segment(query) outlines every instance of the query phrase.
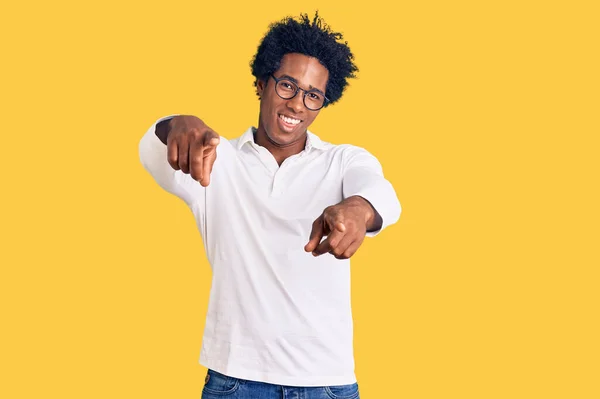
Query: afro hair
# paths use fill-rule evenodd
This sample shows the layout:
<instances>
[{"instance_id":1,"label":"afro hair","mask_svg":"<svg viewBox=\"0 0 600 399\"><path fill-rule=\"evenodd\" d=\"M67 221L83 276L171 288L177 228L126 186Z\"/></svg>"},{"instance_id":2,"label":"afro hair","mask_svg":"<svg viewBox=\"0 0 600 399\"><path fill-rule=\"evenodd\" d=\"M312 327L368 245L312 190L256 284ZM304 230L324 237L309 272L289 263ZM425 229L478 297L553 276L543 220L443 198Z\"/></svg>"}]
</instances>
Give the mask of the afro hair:
<instances>
[{"instance_id":1,"label":"afro hair","mask_svg":"<svg viewBox=\"0 0 600 399\"><path fill-rule=\"evenodd\" d=\"M250 64L252 73L255 78L254 87L258 80L266 81L270 75L279 69L283 56L289 53L298 53L315 58L329 71L329 77L326 88L326 95L329 101L326 105L333 104L341 98L350 78L355 78L358 69L354 62L354 57L347 42L339 42L344 39L342 33L332 31L316 11L312 23L307 14L301 14L299 22L291 17L287 17L277 22L272 23L259 45L257 51Z\"/></svg>"}]
</instances>

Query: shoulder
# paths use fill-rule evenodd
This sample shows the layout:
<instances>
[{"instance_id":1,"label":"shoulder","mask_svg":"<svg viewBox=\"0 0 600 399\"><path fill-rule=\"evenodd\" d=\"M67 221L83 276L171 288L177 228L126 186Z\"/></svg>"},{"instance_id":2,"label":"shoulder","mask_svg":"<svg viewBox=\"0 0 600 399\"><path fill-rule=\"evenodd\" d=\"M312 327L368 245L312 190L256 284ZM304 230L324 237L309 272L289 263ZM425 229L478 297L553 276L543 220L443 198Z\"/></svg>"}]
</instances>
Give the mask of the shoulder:
<instances>
[{"instance_id":1,"label":"shoulder","mask_svg":"<svg viewBox=\"0 0 600 399\"><path fill-rule=\"evenodd\" d=\"M309 130L307 133L307 145L323 151L339 153L350 155L354 153L364 152L367 151L363 148L352 144L343 143L341 144L333 143L329 142L322 139L316 134Z\"/></svg>"},{"instance_id":2,"label":"shoulder","mask_svg":"<svg viewBox=\"0 0 600 399\"><path fill-rule=\"evenodd\" d=\"M363 147L348 143L343 143L337 144L326 141L320 138L315 134L309 131L308 134L309 145L311 145L317 149L321 150L333 156L340 157L346 161L350 161L355 158L362 158L364 157L375 158L373 154Z\"/></svg>"},{"instance_id":3,"label":"shoulder","mask_svg":"<svg viewBox=\"0 0 600 399\"><path fill-rule=\"evenodd\" d=\"M318 148L320 152L324 154L330 165L338 165L342 174L346 174L349 170L368 170L380 172L382 168L381 164L377 158L368 150L360 146L348 143L334 144L323 140L319 138L313 133L309 132L309 138L313 143L314 146Z\"/></svg>"}]
</instances>

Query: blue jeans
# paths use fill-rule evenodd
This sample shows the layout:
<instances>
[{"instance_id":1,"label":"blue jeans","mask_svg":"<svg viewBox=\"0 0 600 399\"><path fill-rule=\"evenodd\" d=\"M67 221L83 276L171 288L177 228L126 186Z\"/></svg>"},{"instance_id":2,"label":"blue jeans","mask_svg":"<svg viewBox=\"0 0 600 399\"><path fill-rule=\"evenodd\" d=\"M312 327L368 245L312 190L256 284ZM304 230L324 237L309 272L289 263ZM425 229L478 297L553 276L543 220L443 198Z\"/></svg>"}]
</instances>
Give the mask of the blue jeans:
<instances>
[{"instance_id":1,"label":"blue jeans","mask_svg":"<svg viewBox=\"0 0 600 399\"><path fill-rule=\"evenodd\" d=\"M227 376L208 368L208 372L203 390L201 399L359 399L359 392L357 383L346 385L315 387L305 387L283 386L260 382L241 379Z\"/></svg>"}]
</instances>

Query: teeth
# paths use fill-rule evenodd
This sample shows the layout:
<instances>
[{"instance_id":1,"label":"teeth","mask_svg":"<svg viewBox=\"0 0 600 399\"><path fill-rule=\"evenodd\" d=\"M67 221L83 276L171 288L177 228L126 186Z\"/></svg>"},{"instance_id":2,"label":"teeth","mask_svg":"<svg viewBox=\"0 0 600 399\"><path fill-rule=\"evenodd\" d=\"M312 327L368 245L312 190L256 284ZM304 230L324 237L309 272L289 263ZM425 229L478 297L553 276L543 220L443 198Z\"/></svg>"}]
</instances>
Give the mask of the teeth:
<instances>
[{"instance_id":1,"label":"teeth","mask_svg":"<svg viewBox=\"0 0 600 399\"><path fill-rule=\"evenodd\" d=\"M295 125L301 122L300 120L287 117L283 115L279 115L280 118L284 121L289 124Z\"/></svg>"}]
</instances>

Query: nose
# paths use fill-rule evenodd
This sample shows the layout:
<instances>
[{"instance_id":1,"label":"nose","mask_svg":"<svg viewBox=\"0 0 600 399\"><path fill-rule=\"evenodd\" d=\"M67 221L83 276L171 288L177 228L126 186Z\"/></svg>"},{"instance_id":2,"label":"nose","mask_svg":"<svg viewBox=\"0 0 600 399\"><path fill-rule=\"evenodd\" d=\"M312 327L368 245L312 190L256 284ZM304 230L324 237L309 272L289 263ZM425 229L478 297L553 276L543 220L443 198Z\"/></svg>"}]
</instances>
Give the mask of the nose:
<instances>
[{"instance_id":1,"label":"nose","mask_svg":"<svg viewBox=\"0 0 600 399\"><path fill-rule=\"evenodd\" d=\"M303 94L300 90L295 96L287 101L287 106L292 109L297 113L301 112L304 106L303 101Z\"/></svg>"}]
</instances>

